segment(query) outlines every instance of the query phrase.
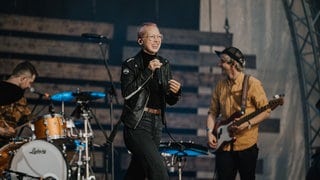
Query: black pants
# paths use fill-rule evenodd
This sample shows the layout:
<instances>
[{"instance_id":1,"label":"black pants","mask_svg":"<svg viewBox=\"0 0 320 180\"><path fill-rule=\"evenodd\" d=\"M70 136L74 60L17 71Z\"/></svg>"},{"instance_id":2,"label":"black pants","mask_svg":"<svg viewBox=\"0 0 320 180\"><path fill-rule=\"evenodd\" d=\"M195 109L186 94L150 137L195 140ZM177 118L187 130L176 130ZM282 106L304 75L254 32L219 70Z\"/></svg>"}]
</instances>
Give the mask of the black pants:
<instances>
[{"instance_id":1,"label":"black pants","mask_svg":"<svg viewBox=\"0 0 320 180\"><path fill-rule=\"evenodd\" d=\"M162 135L162 130L163 126L160 115L156 115L145 112L141 121L136 129L131 129L127 127L124 128L124 139L126 146L132 155L130 164L127 170L125 177L126 180L144 180L148 177L148 180L165 180L169 179L168 173L165 165L164 160L159 151L160 140Z\"/></svg>"},{"instance_id":2,"label":"black pants","mask_svg":"<svg viewBox=\"0 0 320 180\"><path fill-rule=\"evenodd\" d=\"M241 180L254 180L255 178L255 174L256 164L258 156L258 152L259 150L256 144L255 145L245 150L241 151L227 151L217 152L216 155L216 168L218 180L234 180L236 176L238 171L239 171L240 176Z\"/></svg>"}]
</instances>

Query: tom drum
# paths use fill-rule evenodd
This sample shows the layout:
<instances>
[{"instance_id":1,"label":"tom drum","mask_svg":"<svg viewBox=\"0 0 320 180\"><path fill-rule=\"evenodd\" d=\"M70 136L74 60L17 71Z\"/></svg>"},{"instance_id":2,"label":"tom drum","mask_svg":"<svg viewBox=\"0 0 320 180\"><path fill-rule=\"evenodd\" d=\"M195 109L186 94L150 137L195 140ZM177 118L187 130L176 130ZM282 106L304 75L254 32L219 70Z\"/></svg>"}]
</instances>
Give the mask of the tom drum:
<instances>
[{"instance_id":1,"label":"tom drum","mask_svg":"<svg viewBox=\"0 0 320 180\"><path fill-rule=\"evenodd\" d=\"M38 118L34 123L34 134L35 132L36 139L45 139L49 140L56 139L60 139L66 137L66 124L64 119L62 115L60 114L48 114Z\"/></svg>"}]
</instances>

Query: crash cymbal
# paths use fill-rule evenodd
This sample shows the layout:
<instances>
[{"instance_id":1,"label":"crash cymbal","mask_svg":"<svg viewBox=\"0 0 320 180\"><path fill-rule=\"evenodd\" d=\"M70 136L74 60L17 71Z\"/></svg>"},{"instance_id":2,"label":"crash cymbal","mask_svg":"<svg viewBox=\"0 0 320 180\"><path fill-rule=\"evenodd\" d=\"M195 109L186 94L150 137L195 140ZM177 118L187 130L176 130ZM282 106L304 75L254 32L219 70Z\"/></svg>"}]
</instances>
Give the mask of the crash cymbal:
<instances>
[{"instance_id":1,"label":"crash cymbal","mask_svg":"<svg viewBox=\"0 0 320 180\"><path fill-rule=\"evenodd\" d=\"M201 145L193 143L194 142L161 142L160 145L159 150L163 155L172 156L182 156L180 157L186 156L195 157L199 156L208 155L209 154L209 150L205 147Z\"/></svg>"},{"instance_id":2,"label":"crash cymbal","mask_svg":"<svg viewBox=\"0 0 320 180\"><path fill-rule=\"evenodd\" d=\"M24 91L24 90L14 84L4 81L0 81L0 87L1 91L0 96L0 106L4 105L8 105L19 100L19 99L23 97Z\"/></svg>"},{"instance_id":3,"label":"crash cymbal","mask_svg":"<svg viewBox=\"0 0 320 180\"><path fill-rule=\"evenodd\" d=\"M85 91L81 92L63 91L65 92L60 92L55 94L51 96L51 99L55 101L65 102L78 101L90 101L98 99L103 98L105 97L105 93L100 92L96 91Z\"/></svg>"}]
</instances>

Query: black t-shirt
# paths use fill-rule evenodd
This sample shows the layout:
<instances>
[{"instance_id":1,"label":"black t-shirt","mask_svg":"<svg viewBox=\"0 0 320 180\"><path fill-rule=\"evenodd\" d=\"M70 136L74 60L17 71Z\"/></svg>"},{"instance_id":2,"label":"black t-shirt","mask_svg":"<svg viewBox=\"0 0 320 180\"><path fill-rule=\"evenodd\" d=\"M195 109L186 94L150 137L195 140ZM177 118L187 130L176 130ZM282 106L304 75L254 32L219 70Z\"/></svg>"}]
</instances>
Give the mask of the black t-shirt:
<instances>
[{"instance_id":1,"label":"black t-shirt","mask_svg":"<svg viewBox=\"0 0 320 180\"><path fill-rule=\"evenodd\" d=\"M7 105L17 101L23 97L24 91L23 89L22 89L18 86L14 84L6 82L7 81L0 81L0 106L5 105Z\"/></svg>"}]
</instances>

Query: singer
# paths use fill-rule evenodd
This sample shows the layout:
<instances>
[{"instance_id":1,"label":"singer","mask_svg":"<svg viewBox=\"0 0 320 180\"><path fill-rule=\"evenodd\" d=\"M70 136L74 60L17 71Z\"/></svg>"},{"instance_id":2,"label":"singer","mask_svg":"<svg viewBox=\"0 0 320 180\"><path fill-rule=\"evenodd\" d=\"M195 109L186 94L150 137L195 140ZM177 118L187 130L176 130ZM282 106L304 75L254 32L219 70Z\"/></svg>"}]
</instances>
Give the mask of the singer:
<instances>
[{"instance_id":1,"label":"singer","mask_svg":"<svg viewBox=\"0 0 320 180\"><path fill-rule=\"evenodd\" d=\"M121 84L122 95L125 99L122 112L121 119L124 124L124 129L123 133L125 144L132 155L130 164L125 175L125 180L142 180L146 179L153 180L168 180L169 178L165 164L159 152L159 148L162 130L166 125L165 114L166 104L173 105L177 103L181 94L181 84L172 78L171 72L168 60L158 55L159 50L162 42L163 36L160 32L156 24L152 23L144 23L138 30L137 42L142 49L135 56L124 61L122 65Z\"/></svg>"},{"instance_id":2,"label":"singer","mask_svg":"<svg viewBox=\"0 0 320 180\"><path fill-rule=\"evenodd\" d=\"M15 137L16 133L16 129L19 124L23 124L31 118L31 112L27 105L26 97L25 99L24 95L25 89L30 88L35 79L38 75L38 74L34 66L30 62L26 61L17 65L12 72L8 79L0 82L0 87L1 91L0 96L0 148L9 142L10 138ZM1 173L0 176L1 179Z\"/></svg>"}]
</instances>

